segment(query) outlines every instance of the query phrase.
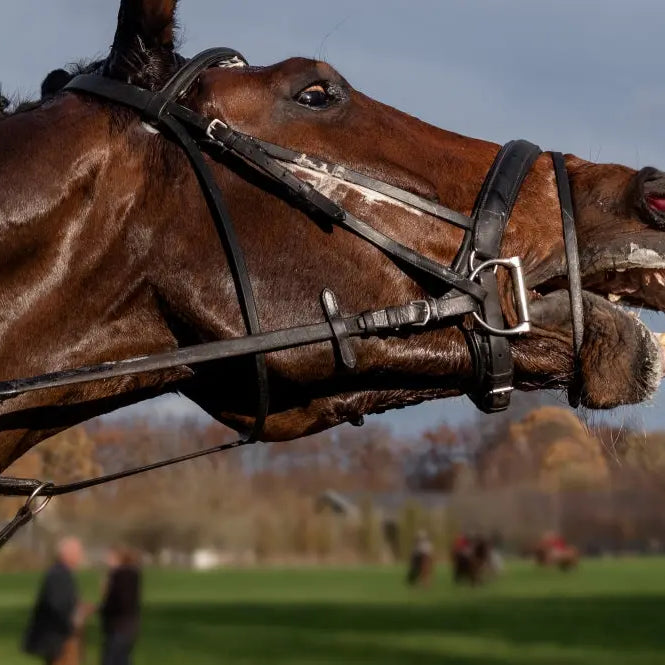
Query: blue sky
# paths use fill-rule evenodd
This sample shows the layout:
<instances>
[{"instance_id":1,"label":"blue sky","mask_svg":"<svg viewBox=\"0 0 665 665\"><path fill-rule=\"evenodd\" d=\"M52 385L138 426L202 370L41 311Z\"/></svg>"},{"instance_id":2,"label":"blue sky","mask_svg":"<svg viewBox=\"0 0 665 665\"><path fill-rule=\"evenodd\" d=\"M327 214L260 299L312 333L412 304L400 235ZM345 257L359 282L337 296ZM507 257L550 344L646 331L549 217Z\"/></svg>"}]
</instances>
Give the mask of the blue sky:
<instances>
[{"instance_id":1,"label":"blue sky","mask_svg":"<svg viewBox=\"0 0 665 665\"><path fill-rule=\"evenodd\" d=\"M518 137L597 161L616 161L635 167L650 165L665 167L665 87L662 74L665 63L665 3L660 0L418 0L338 0L334 2L315 0L244 0L240 3L217 0L181 0L182 51L186 56L210 46L225 45L239 49L254 64L268 64L293 55L325 58L340 70L357 89L434 124L464 134L501 142ZM80 59L104 55L113 37L118 4L113 0L4 0L0 28L0 80L6 93L36 94L43 75L50 69ZM443 420L456 421L473 417L473 410L461 399L385 415L377 420L410 432ZM655 405L620 410L616 418L652 427L665 426L664 399L661 394ZM163 402L159 410L191 413L183 400ZM652 329L665 330L665 319L661 315L648 317Z\"/></svg>"}]
</instances>

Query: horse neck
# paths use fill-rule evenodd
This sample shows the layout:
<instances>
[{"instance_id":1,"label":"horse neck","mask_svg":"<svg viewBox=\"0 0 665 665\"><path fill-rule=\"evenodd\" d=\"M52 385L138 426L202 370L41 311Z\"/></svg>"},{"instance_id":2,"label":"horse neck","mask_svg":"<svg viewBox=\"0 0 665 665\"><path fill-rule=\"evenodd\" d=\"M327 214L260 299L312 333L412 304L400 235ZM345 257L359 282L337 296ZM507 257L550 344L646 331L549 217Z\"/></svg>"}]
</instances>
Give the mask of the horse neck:
<instances>
[{"instance_id":1,"label":"horse neck","mask_svg":"<svg viewBox=\"0 0 665 665\"><path fill-rule=\"evenodd\" d=\"M133 157L123 147L124 138L113 133L110 115L70 95L44 107L0 121L0 182L4 183L0 191L0 379L12 379L164 350L174 345L173 337L165 324L141 270L144 260L136 248L127 249L127 223L141 184L136 182ZM166 384L182 375L178 371L137 378L131 382L120 380L22 396L0 404L0 470L35 443L63 427L163 392ZM56 411L49 407L64 403L77 405Z\"/></svg>"},{"instance_id":2,"label":"horse neck","mask_svg":"<svg viewBox=\"0 0 665 665\"><path fill-rule=\"evenodd\" d=\"M36 195L48 196L51 192L60 191L73 169L82 166L80 156L86 152L100 156L99 150L109 132L108 118L102 114L93 112L89 106L74 98L67 97L33 109L16 113L0 120L0 171L5 185L0 193L2 199L32 197Z\"/></svg>"}]
</instances>

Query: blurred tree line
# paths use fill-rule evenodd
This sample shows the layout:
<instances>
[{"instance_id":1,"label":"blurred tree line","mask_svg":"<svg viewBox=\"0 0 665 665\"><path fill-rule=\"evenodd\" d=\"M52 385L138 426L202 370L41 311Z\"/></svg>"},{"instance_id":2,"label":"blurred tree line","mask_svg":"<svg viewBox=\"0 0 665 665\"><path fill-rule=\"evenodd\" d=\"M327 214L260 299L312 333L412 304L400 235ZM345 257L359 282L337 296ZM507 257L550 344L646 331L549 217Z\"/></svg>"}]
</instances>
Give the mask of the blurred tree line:
<instances>
[{"instance_id":1,"label":"blurred tree line","mask_svg":"<svg viewBox=\"0 0 665 665\"><path fill-rule=\"evenodd\" d=\"M515 422L509 416L478 420L457 428L442 425L410 440L396 438L388 428L372 425L360 429L345 427L287 444L258 445L130 479L54 501L38 523L43 539L73 530L97 547L122 542L138 547L157 560L167 551L186 556L201 548L215 550L232 562L329 562L382 561L407 558L418 530L427 530L439 554L446 556L452 537L461 530L500 534L516 550L524 549L545 530L555 528L586 549L642 548L665 539L665 520L658 509L665 491L665 433L646 434L626 428L589 430L572 412L528 396L518 399ZM234 434L220 425L195 422L108 421L98 420L57 435L23 457L8 474L69 482L212 446L232 439ZM321 495L331 489L354 509L342 510L321 502ZM8 518L18 502L0 503L1 517Z\"/></svg>"}]
</instances>

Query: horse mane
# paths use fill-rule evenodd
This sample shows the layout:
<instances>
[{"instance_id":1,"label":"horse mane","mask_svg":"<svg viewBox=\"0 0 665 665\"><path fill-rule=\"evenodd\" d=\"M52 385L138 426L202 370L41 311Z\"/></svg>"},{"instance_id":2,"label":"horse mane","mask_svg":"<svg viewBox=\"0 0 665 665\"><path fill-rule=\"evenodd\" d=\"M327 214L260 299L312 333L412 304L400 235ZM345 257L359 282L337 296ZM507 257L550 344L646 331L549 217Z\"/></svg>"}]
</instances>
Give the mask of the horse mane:
<instances>
[{"instance_id":1,"label":"horse mane","mask_svg":"<svg viewBox=\"0 0 665 665\"><path fill-rule=\"evenodd\" d=\"M0 119L2 119L7 113L10 106L10 100L2 94L2 87L0 84Z\"/></svg>"},{"instance_id":2,"label":"horse mane","mask_svg":"<svg viewBox=\"0 0 665 665\"><path fill-rule=\"evenodd\" d=\"M21 113L30 111L40 107L46 101L55 97L76 75L94 72L106 61L102 60L83 60L69 64L62 68L51 71L43 80L41 86L41 97L37 100L22 99L17 96L8 97L2 94L2 89L0 85L0 121Z\"/></svg>"}]
</instances>

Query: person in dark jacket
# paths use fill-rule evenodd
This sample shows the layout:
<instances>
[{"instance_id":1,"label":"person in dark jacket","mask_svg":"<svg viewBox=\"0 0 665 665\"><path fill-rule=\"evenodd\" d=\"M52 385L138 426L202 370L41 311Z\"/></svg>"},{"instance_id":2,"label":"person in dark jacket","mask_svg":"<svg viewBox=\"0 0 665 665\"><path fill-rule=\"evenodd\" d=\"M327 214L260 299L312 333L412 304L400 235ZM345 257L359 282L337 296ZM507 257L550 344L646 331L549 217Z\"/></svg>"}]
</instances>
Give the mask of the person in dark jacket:
<instances>
[{"instance_id":1,"label":"person in dark jacket","mask_svg":"<svg viewBox=\"0 0 665 665\"><path fill-rule=\"evenodd\" d=\"M74 538L66 538L59 542L57 559L53 566L48 570L43 580L25 639L24 645L26 652L41 658L49 665L76 665L79 660L79 646L77 636L79 625L79 603L77 586L73 573L81 564L83 559L83 549L80 542Z\"/></svg>"},{"instance_id":2,"label":"person in dark jacket","mask_svg":"<svg viewBox=\"0 0 665 665\"><path fill-rule=\"evenodd\" d=\"M136 556L129 551L115 550L109 554L109 564L110 568L105 593L100 609L103 640L102 665L130 665L132 652L138 636L140 613L141 591L141 574Z\"/></svg>"}]
</instances>

